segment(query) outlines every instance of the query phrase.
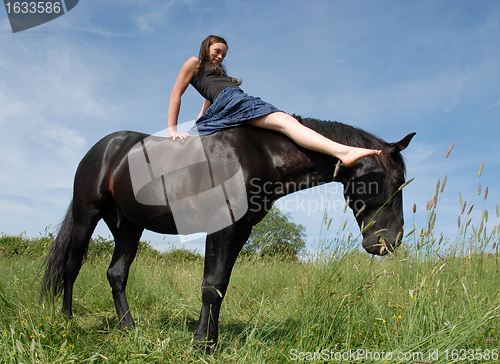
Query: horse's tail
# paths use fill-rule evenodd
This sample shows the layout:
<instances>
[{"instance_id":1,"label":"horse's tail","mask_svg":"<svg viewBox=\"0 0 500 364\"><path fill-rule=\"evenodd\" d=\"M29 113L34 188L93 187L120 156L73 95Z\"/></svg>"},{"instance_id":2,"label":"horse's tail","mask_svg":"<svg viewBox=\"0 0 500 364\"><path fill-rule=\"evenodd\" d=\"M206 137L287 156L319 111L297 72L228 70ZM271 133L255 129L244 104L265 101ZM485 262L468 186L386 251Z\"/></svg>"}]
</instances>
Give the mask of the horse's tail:
<instances>
[{"instance_id":1,"label":"horse's tail","mask_svg":"<svg viewBox=\"0 0 500 364\"><path fill-rule=\"evenodd\" d=\"M41 293L42 297L51 298L57 297L62 291L63 276L67 258L71 245L74 225L73 210L73 203L71 202L66 215L60 227L57 235L43 264L45 267L45 272L43 277Z\"/></svg>"}]
</instances>

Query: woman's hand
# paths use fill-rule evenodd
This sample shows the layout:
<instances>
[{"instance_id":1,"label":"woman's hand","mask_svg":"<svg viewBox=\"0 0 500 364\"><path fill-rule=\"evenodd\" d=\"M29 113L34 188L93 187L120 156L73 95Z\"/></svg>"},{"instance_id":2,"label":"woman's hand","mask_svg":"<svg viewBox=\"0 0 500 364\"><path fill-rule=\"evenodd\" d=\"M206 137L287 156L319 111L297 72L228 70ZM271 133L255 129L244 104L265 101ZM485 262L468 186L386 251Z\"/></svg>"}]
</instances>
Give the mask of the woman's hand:
<instances>
[{"instance_id":1,"label":"woman's hand","mask_svg":"<svg viewBox=\"0 0 500 364\"><path fill-rule=\"evenodd\" d=\"M189 137L189 134L185 133L180 133L176 130L173 130L169 131L169 134L172 138L174 140L177 138L181 139L185 139L185 138Z\"/></svg>"}]
</instances>

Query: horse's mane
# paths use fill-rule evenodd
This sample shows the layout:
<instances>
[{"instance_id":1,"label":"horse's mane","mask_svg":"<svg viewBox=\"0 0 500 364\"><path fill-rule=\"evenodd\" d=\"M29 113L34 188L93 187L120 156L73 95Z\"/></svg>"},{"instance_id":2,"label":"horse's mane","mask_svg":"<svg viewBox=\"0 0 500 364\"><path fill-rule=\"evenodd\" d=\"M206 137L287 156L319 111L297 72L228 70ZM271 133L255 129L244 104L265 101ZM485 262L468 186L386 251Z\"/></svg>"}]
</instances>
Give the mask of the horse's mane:
<instances>
[{"instance_id":1,"label":"horse's mane","mask_svg":"<svg viewBox=\"0 0 500 364\"><path fill-rule=\"evenodd\" d=\"M320 134L336 142L346 145L371 149L377 149L382 150L382 154L375 157L379 163L387 170L395 166L401 167L404 171L406 170L403 156L398 152L392 152L390 144L372 134L361 129L334 121L326 121L310 118L303 118L297 115L293 115L300 123L314 130Z\"/></svg>"}]
</instances>

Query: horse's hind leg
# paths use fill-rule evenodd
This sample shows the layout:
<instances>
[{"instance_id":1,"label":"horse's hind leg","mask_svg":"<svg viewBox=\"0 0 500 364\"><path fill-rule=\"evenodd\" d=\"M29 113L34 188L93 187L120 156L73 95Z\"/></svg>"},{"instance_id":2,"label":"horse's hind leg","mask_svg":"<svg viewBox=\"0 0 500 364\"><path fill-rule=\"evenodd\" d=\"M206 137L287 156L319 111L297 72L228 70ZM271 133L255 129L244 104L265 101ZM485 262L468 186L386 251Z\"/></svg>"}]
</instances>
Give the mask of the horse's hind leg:
<instances>
[{"instance_id":1,"label":"horse's hind leg","mask_svg":"<svg viewBox=\"0 0 500 364\"><path fill-rule=\"evenodd\" d=\"M134 322L130 313L128 304L125 293L125 289L128 277L130 267L135 257L138 247L139 240L143 232L143 228L128 220L122 221L118 227L116 220L111 220L104 218L113 235L115 240L115 249L113 255L112 260L107 272L107 277L111 287L116 310L120 323L120 329L130 326L134 326Z\"/></svg>"},{"instance_id":2,"label":"horse's hind leg","mask_svg":"<svg viewBox=\"0 0 500 364\"><path fill-rule=\"evenodd\" d=\"M92 214L85 214L83 219L75 213L75 218L71 241L71 245L65 265L63 277L63 286L64 288L62 312L69 317L72 317L72 296L74 283L81 268L84 257L92 234L100 218L97 213Z\"/></svg>"}]
</instances>

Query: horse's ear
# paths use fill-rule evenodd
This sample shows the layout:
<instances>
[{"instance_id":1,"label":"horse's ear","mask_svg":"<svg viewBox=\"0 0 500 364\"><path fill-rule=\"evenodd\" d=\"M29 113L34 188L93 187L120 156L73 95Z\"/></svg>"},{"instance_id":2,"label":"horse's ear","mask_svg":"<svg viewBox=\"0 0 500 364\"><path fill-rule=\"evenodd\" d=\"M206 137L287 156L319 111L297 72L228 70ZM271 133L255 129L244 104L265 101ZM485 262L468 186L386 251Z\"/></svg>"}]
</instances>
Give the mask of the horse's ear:
<instances>
[{"instance_id":1,"label":"horse's ear","mask_svg":"<svg viewBox=\"0 0 500 364\"><path fill-rule=\"evenodd\" d=\"M405 149L408 145L416 133L414 132L409 134L408 135L398 142L392 144L391 147L393 153L395 152L399 152Z\"/></svg>"}]
</instances>

